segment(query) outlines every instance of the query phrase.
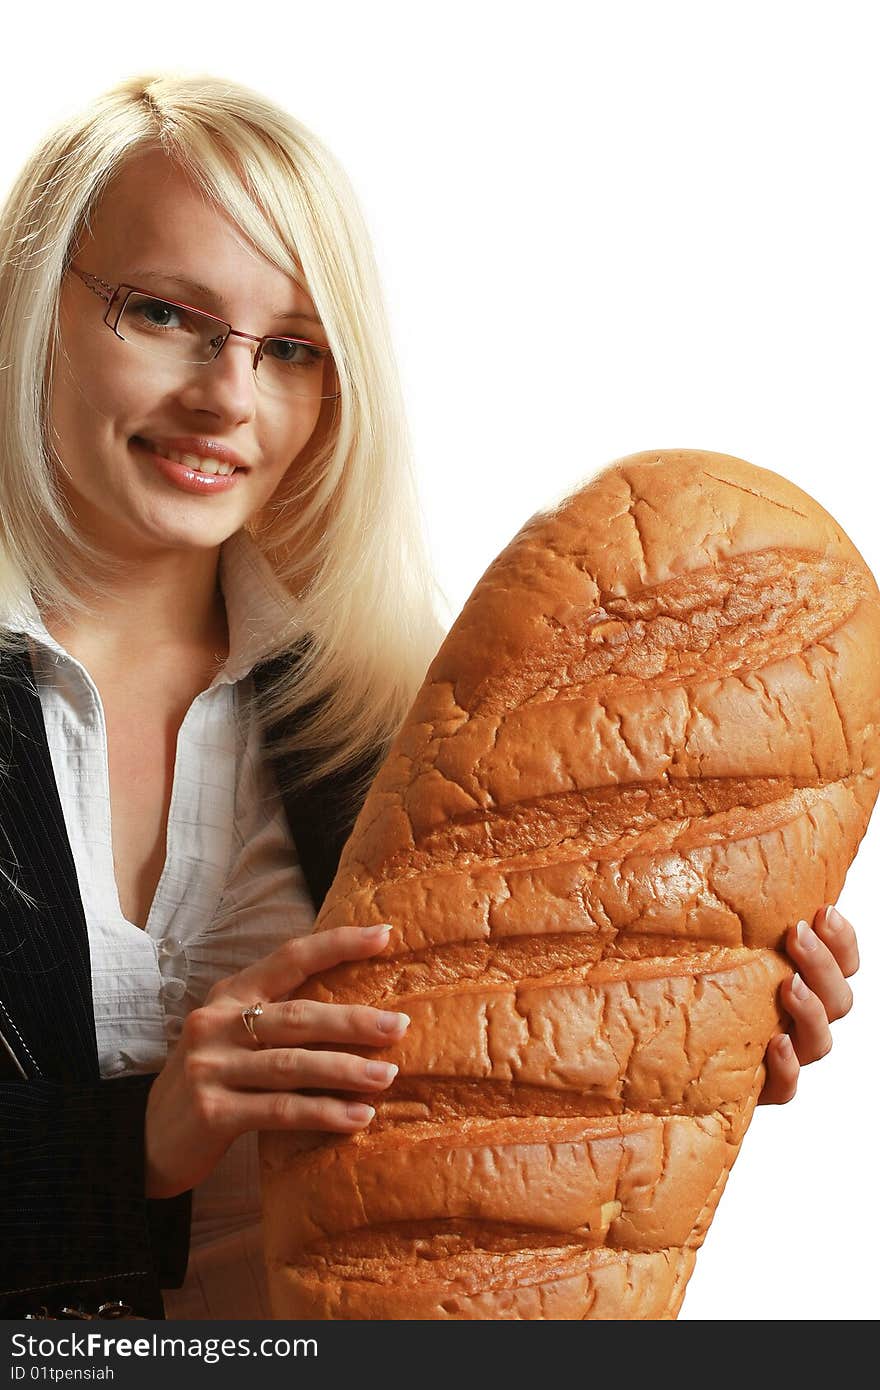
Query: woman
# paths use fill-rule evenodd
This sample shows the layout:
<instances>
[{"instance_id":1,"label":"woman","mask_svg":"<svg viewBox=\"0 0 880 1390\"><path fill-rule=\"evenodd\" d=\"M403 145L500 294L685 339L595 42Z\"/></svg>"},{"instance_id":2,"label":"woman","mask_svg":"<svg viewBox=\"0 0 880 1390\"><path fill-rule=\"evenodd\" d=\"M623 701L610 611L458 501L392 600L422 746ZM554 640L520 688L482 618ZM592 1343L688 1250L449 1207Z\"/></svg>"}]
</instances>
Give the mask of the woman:
<instances>
[{"instance_id":1,"label":"woman","mask_svg":"<svg viewBox=\"0 0 880 1390\"><path fill-rule=\"evenodd\" d=\"M5 212L2 248L2 527L0 544L3 897L0 1015L7 1079L0 1083L0 1142L10 1161L0 1223L4 1263L0 1309L6 1317L79 1308L83 1314L164 1316L184 1317L268 1317L261 1265L256 1130L277 1128L352 1132L370 1123L372 1109L326 1092L380 1093L394 1074L369 1055L408 1026L405 1015L327 1005L288 1010L284 997L319 969L382 951L387 931L309 933L358 805L442 638L420 531L399 393L374 263L350 185L330 154L295 120L248 90L209 78L163 76L125 81L48 137L23 170ZM770 1046L765 1101L793 1096L799 1065L829 1050L828 1022L847 1011L857 951L853 930L824 913L789 948L808 992L785 992L793 1033Z\"/></svg>"}]
</instances>

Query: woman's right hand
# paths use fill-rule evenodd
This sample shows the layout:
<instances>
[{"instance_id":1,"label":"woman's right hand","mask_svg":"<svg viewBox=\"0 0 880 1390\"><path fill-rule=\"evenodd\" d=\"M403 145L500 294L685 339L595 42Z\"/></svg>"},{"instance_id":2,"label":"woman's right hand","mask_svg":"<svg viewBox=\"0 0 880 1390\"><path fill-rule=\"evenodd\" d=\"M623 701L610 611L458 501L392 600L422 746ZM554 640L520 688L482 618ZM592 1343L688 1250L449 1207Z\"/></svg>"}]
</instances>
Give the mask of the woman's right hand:
<instances>
[{"instance_id":1,"label":"woman's right hand","mask_svg":"<svg viewBox=\"0 0 880 1390\"><path fill-rule=\"evenodd\" d=\"M373 1118L373 1107L313 1092L310 1088L377 1093L391 1083L398 1068L344 1051L316 1050L314 1044L331 1043L379 1048L398 1042L409 1023L408 1016L357 1005L337 1005L287 997L312 975L343 962L368 958L386 947L390 927L343 927L292 939L271 954L214 985L203 1004L187 1016L179 1040L149 1091L145 1122L145 1196L166 1199L197 1185L208 1176L234 1139L249 1130L323 1130L347 1134L362 1129ZM254 1021L259 1047L248 1035L241 1010L260 1000L264 1013Z\"/></svg>"}]
</instances>

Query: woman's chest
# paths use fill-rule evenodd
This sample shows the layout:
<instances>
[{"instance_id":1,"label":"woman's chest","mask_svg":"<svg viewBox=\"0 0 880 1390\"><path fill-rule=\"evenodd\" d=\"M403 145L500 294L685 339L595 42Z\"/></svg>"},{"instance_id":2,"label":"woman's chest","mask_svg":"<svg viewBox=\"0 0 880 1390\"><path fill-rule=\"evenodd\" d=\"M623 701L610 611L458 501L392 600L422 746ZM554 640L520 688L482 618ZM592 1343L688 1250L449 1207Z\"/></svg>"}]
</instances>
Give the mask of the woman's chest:
<instances>
[{"instance_id":1,"label":"woman's chest","mask_svg":"<svg viewBox=\"0 0 880 1390\"><path fill-rule=\"evenodd\" d=\"M185 723L194 751L190 760L188 786L202 773L209 779L209 746L217 731L210 728L210 714L217 714L203 693L205 681L195 678L190 683L176 683L174 688L133 689L129 683L105 683L101 693L105 724L113 865L122 916L140 928L145 928L167 858L170 815Z\"/></svg>"},{"instance_id":2,"label":"woman's chest","mask_svg":"<svg viewBox=\"0 0 880 1390\"><path fill-rule=\"evenodd\" d=\"M174 781L177 741L181 722L170 714L162 718L153 710L148 718L134 720L129 712L116 710L105 703L113 864L121 912L126 919L141 928L145 927L165 862L169 814Z\"/></svg>"}]
</instances>

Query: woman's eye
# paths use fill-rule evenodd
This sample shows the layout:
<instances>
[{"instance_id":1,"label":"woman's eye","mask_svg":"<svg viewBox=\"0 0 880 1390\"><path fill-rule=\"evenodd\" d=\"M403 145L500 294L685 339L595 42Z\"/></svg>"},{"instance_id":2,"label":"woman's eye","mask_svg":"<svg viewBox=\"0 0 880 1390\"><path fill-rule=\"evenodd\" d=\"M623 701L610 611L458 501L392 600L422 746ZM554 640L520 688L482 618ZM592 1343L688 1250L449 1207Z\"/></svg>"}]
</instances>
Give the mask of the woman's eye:
<instances>
[{"instance_id":1,"label":"woman's eye","mask_svg":"<svg viewBox=\"0 0 880 1390\"><path fill-rule=\"evenodd\" d=\"M285 339L272 339L267 342L264 354L284 365L306 366L321 361L324 355L321 349L311 344Z\"/></svg>"},{"instance_id":2,"label":"woman's eye","mask_svg":"<svg viewBox=\"0 0 880 1390\"><path fill-rule=\"evenodd\" d=\"M147 323L159 327L176 327L175 320L179 320L179 315L175 306L160 300L146 300L139 305L139 312Z\"/></svg>"}]
</instances>

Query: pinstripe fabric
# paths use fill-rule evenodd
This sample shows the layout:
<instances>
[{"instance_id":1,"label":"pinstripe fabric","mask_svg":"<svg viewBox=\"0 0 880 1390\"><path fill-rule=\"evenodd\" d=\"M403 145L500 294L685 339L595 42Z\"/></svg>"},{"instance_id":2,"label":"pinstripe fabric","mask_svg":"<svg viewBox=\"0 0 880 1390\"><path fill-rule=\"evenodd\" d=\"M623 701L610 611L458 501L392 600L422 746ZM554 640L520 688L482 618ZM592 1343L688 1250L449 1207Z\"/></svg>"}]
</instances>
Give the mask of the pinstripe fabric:
<instances>
[{"instance_id":1,"label":"pinstripe fabric","mask_svg":"<svg viewBox=\"0 0 880 1390\"><path fill-rule=\"evenodd\" d=\"M66 1084L38 1080L0 1083L0 1141L6 1178L0 1212L0 1316L21 1317L44 1306L55 1309L72 1300L94 1309L109 1299L122 1299L148 1318L164 1316L155 1269L147 1207L143 1194L143 1118L151 1077L133 1077L99 1083Z\"/></svg>"},{"instance_id":2,"label":"pinstripe fabric","mask_svg":"<svg viewBox=\"0 0 880 1390\"><path fill-rule=\"evenodd\" d=\"M0 996L12 1028L0 1027L26 1075L68 1082L92 1080L97 1070L87 934L74 863L57 789L50 765L39 701L26 651L3 662L0 691L0 766L10 766L5 778L0 772L0 870L0 915L1 919ZM34 909L24 906L7 879L20 882L38 900ZM19 1031L15 1019L41 1018L40 1030ZM47 996L54 1000L51 1015L44 1010Z\"/></svg>"}]
</instances>

